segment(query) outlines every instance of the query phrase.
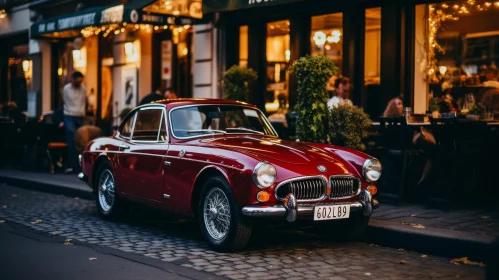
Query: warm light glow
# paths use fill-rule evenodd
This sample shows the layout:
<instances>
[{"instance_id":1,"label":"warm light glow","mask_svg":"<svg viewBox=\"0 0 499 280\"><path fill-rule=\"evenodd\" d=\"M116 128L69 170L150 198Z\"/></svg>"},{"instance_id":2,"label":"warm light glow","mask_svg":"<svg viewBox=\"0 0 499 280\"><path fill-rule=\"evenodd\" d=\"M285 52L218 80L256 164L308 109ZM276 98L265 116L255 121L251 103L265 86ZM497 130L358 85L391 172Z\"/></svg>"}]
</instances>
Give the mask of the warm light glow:
<instances>
[{"instance_id":1,"label":"warm light glow","mask_svg":"<svg viewBox=\"0 0 499 280\"><path fill-rule=\"evenodd\" d=\"M313 36L314 41L317 46L323 46L325 44L326 40L326 35L325 33L321 31L317 31L316 33L315 31L314 38Z\"/></svg>"},{"instance_id":2,"label":"warm light glow","mask_svg":"<svg viewBox=\"0 0 499 280\"><path fill-rule=\"evenodd\" d=\"M124 45L125 52L126 58L127 63L135 63L139 61L140 47L140 41L138 40L133 41L135 42L126 42Z\"/></svg>"},{"instance_id":3,"label":"warm light glow","mask_svg":"<svg viewBox=\"0 0 499 280\"><path fill-rule=\"evenodd\" d=\"M447 71L449 69L445 66L439 66L439 70L440 74L444 75Z\"/></svg>"},{"instance_id":4,"label":"warm light glow","mask_svg":"<svg viewBox=\"0 0 499 280\"><path fill-rule=\"evenodd\" d=\"M285 56L286 62L289 62L290 58L290 53L291 55L290 50L286 50L285 52Z\"/></svg>"},{"instance_id":5,"label":"warm light glow","mask_svg":"<svg viewBox=\"0 0 499 280\"><path fill-rule=\"evenodd\" d=\"M183 54L185 57L188 53L188 50L189 49L185 48L183 50Z\"/></svg>"},{"instance_id":6,"label":"warm light glow","mask_svg":"<svg viewBox=\"0 0 499 280\"><path fill-rule=\"evenodd\" d=\"M63 69L59 67L57 71L58 75L58 76L62 76L63 72Z\"/></svg>"},{"instance_id":7,"label":"warm light glow","mask_svg":"<svg viewBox=\"0 0 499 280\"><path fill-rule=\"evenodd\" d=\"M79 50L73 50L72 55L73 53L73 60L76 61L80 60L81 56L81 51Z\"/></svg>"},{"instance_id":8,"label":"warm light glow","mask_svg":"<svg viewBox=\"0 0 499 280\"><path fill-rule=\"evenodd\" d=\"M334 44L335 43L338 43L340 41L341 33L339 30L333 30L331 34L333 39Z\"/></svg>"},{"instance_id":9,"label":"warm light glow","mask_svg":"<svg viewBox=\"0 0 499 280\"><path fill-rule=\"evenodd\" d=\"M6 18L7 14L5 9L1 9L3 10L0 10L0 19L2 19Z\"/></svg>"},{"instance_id":10,"label":"warm light glow","mask_svg":"<svg viewBox=\"0 0 499 280\"><path fill-rule=\"evenodd\" d=\"M133 53L133 43L131 42L126 42L125 45L125 53L127 56L131 56Z\"/></svg>"},{"instance_id":11,"label":"warm light glow","mask_svg":"<svg viewBox=\"0 0 499 280\"><path fill-rule=\"evenodd\" d=\"M276 63L274 69L274 79L276 83L279 83L280 81L280 72L281 68L279 63Z\"/></svg>"},{"instance_id":12,"label":"warm light glow","mask_svg":"<svg viewBox=\"0 0 499 280\"><path fill-rule=\"evenodd\" d=\"M186 30L190 28L190 25L184 25L184 29L186 29Z\"/></svg>"},{"instance_id":13,"label":"warm light glow","mask_svg":"<svg viewBox=\"0 0 499 280\"><path fill-rule=\"evenodd\" d=\"M267 202L269 200L270 196L268 192L264 191L261 191L257 193L257 200L260 202Z\"/></svg>"},{"instance_id":14,"label":"warm light glow","mask_svg":"<svg viewBox=\"0 0 499 280\"><path fill-rule=\"evenodd\" d=\"M74 67L78 69L81 69L86 67L86 48L84 47L79 50L72 50Z\"/></svg>"},{"instance_id":15,"label":"warm light glow","mask_svg":"<svg viewBox=\"0 0 499 280\"><path fill-rule=\"evenodd\" d=\"M30 68L30 61L28 60L23 60L22 63L22 67L24 72L28 72Z\"/></svg>"},{"instance_id":16,"label":"warm light glow","mask_svg":"<svg viewBox=\"0 0 499 280\"><path fill-rule=\"evenodd\" d=\"M375 195L377 192L377 187L373 185L370 186L366 189L372 194L370 195Z\"/></svg>"},{"instance_id":17,"label":"warm light glow","mask_svg":"<svg viewBox=\"0 0 499 280\"><path fill-rule=\"evenodd\" d=\"M175 10L174 12L173 10L173 15L178 15L181 13L177 10Z\"/></svg>"}]
</instances>

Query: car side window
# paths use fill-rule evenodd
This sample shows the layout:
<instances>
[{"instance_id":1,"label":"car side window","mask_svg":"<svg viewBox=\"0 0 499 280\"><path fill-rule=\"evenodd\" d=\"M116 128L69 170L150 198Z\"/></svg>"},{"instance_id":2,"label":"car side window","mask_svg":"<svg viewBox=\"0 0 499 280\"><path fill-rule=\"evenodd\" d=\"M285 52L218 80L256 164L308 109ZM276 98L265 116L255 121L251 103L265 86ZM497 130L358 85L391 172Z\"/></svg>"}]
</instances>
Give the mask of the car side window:
<instances>
[{"instance_id":1,"label":"car side window","mask_svg":"<svg viewBox=\"0 0 499 280\"><path fill-rule=\"evenodd\" d=\"M164 116L164 114L161 119L161 126L159 136L159 141L167 141L167 133L166 122Z\"/></svg>"},{"instance_id":2,"label":"car side window","mask_svg":"<svg viewBox=\"0 0 499 280\"><path fill-rule=\"evenodd\" d=\"M163 114L163 109L152 109L146 108L138 111L134 128L132 138L132 140L139 141L158 141L158 136L161 122Z\"/></svg>"},{"instance_id":3,"label":"car side window","mask_svg":"<svg viewBox=\"0 0 499 280\"><path fill-rule=\"evenodd\" d=\"M124 137L125 138L130 138L136 113L135 113L131 115L122 125L119 132L120 136Z\"/></svg>"}]
</instances>

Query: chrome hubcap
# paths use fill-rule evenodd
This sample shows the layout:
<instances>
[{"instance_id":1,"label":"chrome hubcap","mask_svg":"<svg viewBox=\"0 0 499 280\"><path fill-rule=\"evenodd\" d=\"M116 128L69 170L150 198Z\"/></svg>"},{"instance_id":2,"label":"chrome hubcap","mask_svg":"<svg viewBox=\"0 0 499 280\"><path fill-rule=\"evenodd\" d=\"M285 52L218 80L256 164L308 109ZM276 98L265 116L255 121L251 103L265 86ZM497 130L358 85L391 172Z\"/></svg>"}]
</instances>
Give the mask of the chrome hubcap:
<instances>
[{"instance_id":1,"label":"chrome hubcap","mask_svg":"<svg viewBox=\"0 0 499 280\"><path fill-rule=\"evenodd\" d=\"M110 170L105 169L101 174L99 181L99 185L98 192L99 202L101 207L104 212L109 212L113 206L115 197L114 178Z\"/></svg>"},{"instance_id":2,"label":"chrome hubcap","mask_svg":"<svg viewBox=\"0 0 499 280\"><path fill-rule=\"evenodd\" d=\"M208 193L204 202L203 210L204 216L204 220L206 228L211 237L216 240L220 240L226 237L229 231L231 214L230 213L230 207L229 202L226 195L221 189L217 188L212 188Z\"/></svg>"}]
</instances>

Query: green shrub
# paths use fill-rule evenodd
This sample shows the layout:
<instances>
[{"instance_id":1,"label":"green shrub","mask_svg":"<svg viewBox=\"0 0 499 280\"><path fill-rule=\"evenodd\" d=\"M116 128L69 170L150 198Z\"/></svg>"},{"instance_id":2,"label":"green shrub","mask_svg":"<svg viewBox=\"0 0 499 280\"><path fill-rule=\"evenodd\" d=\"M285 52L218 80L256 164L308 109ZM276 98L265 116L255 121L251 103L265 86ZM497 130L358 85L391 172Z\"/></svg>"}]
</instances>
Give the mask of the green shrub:
<instances>
[{"instance_id":1,"label":"green shrub","mask_svg":"<svg viewBox=\"0 0 499 280\"><path fill-rule=\"evenodd\" d=\"M363 109L356 106L348 105L341 105L330 110L331 118L330 117L328 139L330 143L336 145L363 151L366 149L365 145L362 143L362 139L366 137L370 126L372 125L372 121L369 117L363 110Z\"/></svg>"},{"instance_id":2,"label":"green shrub","mask_svg":"<svg viewBox=\"0 0 499 280\"><path fill-rule=\"evenodd\" d=\"M249 82L257 79L257 73L253 69L249 68L242 67L234 65L230 68L224 72L223 76L224 90L224 94L226 99L242 101L247 103L249 96Z\"/></svg>"},{"instance_id":3,"label":"green shrub","mask_svg":"<svg viewBox=\"0 0 499 280\"><path fill-rule=\"evenodd\" d=\"M123 120L131 110L131 109L127 107L123 109L120 112L119 116L121 120Z\"/></svg>"},{"instance_id":4,"label":"green shrub","mask_svg":"<svg viewBox=\"0 0 499 280\"><path fill-rule=\"evenodd\" d=\"M300 141L319 142L323 143L327 142L327 124L329 117L329 112L327 106L328 97L327 92L327 81L337 72L337 67L333 61L325 55L313 56L307 55L294 62L289 71L295 74L297 82L297 103L295 109L297 113L296 136Z\"/></svg>"}]
</instances>

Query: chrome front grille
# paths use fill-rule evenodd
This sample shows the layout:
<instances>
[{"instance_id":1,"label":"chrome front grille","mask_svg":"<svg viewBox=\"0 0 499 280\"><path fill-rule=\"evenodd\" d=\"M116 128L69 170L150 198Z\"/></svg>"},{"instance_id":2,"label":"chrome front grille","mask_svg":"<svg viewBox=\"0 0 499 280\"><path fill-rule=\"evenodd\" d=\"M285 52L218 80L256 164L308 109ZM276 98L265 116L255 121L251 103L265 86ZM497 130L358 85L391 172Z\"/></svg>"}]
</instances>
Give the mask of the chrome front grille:
<instances>
[{"instance_id":1,"label":"chrome front grille","mask_svg":"<svg viewBox=\"0 0 499 280\"><path fill-rule=\"evenodd\" d=\"M294 194L298 201L319 200L323 198L326 194L327 183L324 177L308 177L304 178L293 179L282 183L276 188L276 198L280 200L284 200L286 196L290 193Z\"/></svg>"},{"instance_id":2,"label":"chrome front grille","mask_svg":"<svg viewBox=\"0 0 499 280\"><path fill-rule=\"evenodd\" d=\"M359 179L355 177L349 176L332 176L330 179L331 190L330 199L339 199L351 197L357 195L361 187L361 183Z\"/></svg>"}]
</instances>

